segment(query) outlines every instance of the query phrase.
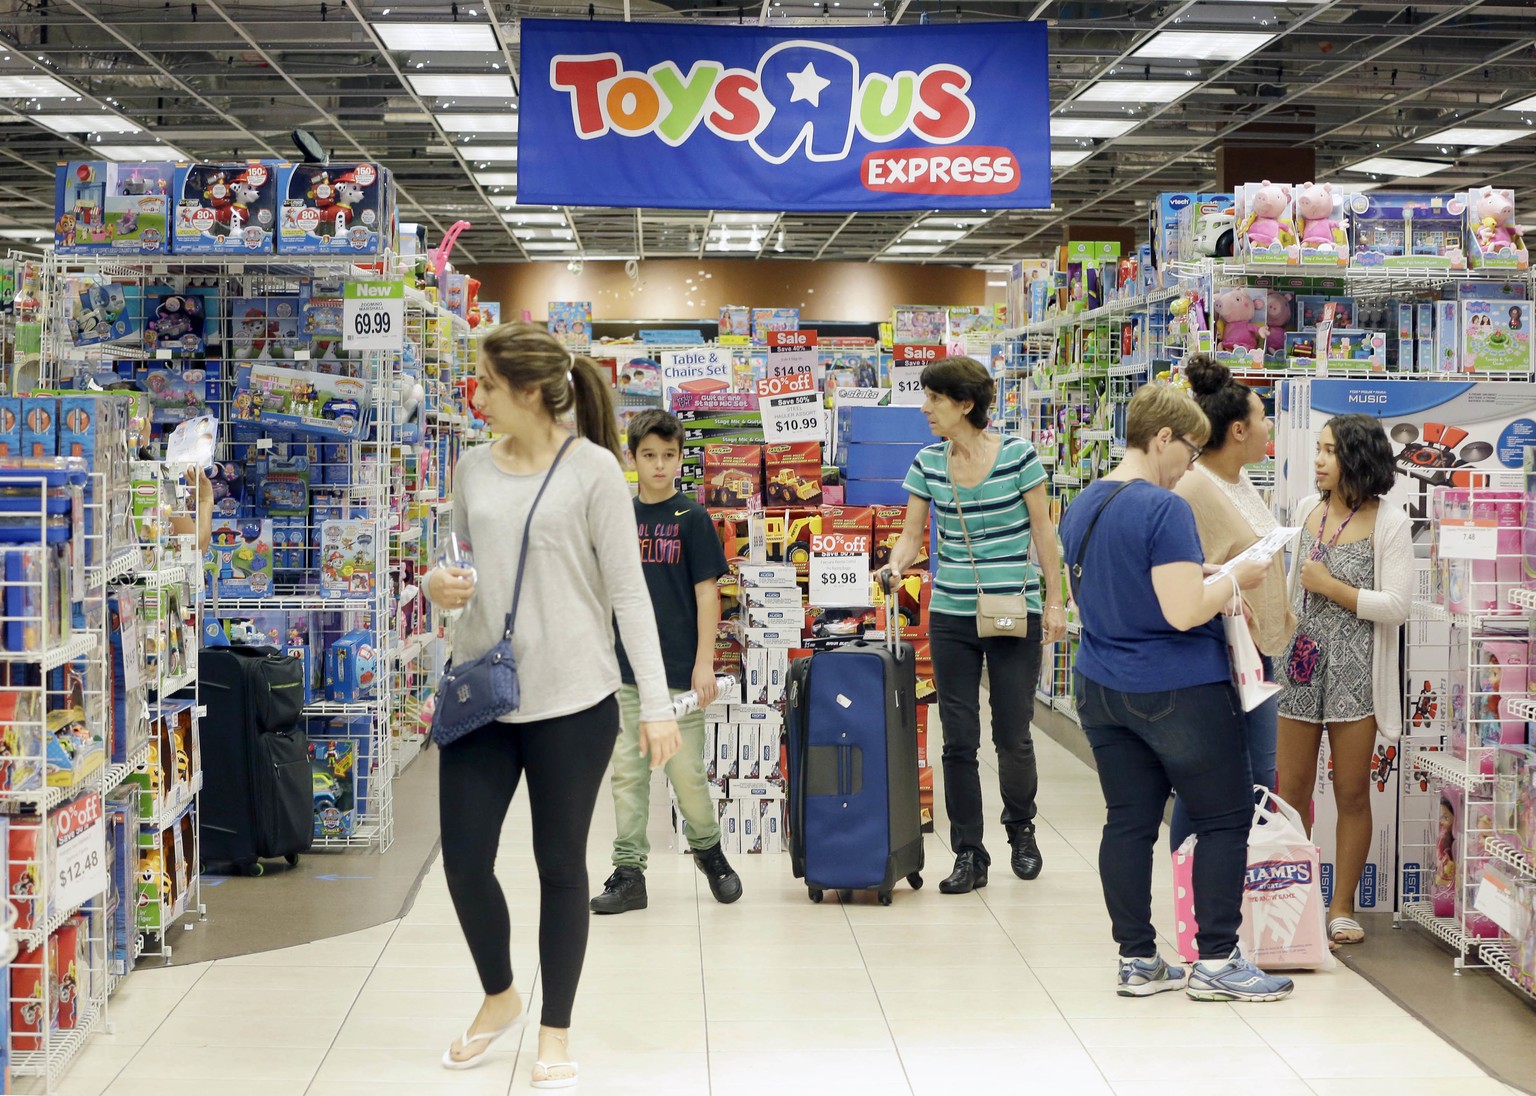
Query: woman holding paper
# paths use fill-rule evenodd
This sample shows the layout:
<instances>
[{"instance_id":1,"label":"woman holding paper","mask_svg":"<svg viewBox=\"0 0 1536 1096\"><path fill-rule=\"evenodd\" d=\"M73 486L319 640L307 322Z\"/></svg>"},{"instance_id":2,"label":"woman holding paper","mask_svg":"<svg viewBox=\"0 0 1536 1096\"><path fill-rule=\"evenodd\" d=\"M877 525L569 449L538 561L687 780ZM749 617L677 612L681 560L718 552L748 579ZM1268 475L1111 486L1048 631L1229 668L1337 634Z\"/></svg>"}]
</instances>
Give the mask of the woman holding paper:
<instances>
[{"instance_id":1,"label":"woman holding paper","mask_svg":"<svg viewBox=\"0 0 1536 1096\"><path fill-rule=\"evenodd\" d=\"M1333 760L1332 790L1337 809L1336 870L1328 919L1328 936L1334 944L1359 944L1366 934L1354 915L1356 889L1366 861L1373 830L1370 801L1371 767L1378 730L1392 740L1401 733L1400 629L1410 612L1415 575L1409 518L1401 506L1383 501L1396 479L1392 451L1380 422L1363 414L1332 417L1320 433L1314 465L1319 494L1302 500L1295 513L1303 532L1292 561L1289 590L1300 622L1277 668L1277 680L1285 687L1279 697L1278 775L1280 795L1310 823L1320 743L1326 726Z\"/></svg>"},{"instance_id":2,"label":"woman holding paper","mask_svg":"<svg viewBox=\"0 0 1536 1096\"><path fill-rule=\"evenodd\" d=\"M1191 507L1207 564L1225 564L1278 528L1278 522L1246 474L1246 467L1266 458L1272 430L1261 398L1209 355L1194 354L1183 368L1199 405L1210 422L1211 435L1192 471L1181 478L1175 490ZM1264 662L1265 680L1273 680L1273 659L1284 652L1297 623L1289 605L1283 553L1275 553L1260 584L1245 593L1251 633ZM1242 717L1253 782L1272 789L1275 783L1278 698L1274 696ZM1177 849L1193 830L1183 800L1176 797L1170 828L1172 846Z\"/></svg>"}]
</instances>

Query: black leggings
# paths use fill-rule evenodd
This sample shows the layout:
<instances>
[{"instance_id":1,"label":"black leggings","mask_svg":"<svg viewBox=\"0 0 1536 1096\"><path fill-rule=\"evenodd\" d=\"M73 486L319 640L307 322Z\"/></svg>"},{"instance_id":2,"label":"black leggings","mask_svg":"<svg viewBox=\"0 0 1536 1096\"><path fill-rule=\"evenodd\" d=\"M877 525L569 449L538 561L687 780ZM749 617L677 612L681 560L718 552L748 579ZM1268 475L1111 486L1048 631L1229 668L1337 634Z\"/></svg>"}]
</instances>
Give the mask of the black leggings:
<instances>
[{"instance_id":1,"label":"black leggings","mask_svg":"<svg viewBox=\"0 0 1536 1096\"><path fill-rule=\"evenodd\" d=\"M533 847L541 891L539 948L544 987L542 1025L567 1029L585 956L589 922L586 852L592 815L620 728L619 703L611 696L590 709L566 716L522 724L494 723L478 729L440 752L440 814L443 860L449 891L486 995L500 994L512 986L509 913L493 867L504 821L521 777L527 773Z\"/></svg>"}]
</instances>

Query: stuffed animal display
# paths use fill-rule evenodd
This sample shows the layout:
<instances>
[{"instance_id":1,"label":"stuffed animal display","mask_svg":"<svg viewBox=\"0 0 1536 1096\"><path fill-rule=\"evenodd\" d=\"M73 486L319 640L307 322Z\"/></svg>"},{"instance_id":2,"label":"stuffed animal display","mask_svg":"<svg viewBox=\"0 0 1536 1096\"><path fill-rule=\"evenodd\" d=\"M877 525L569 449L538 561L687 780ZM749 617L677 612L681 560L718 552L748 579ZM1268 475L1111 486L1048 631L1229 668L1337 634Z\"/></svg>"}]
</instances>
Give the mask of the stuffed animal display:
<instances>
[{"instance_id":1,"label":"stuffed animal display","mask_svg":"<svg viewBox=\"0 0 1536 1096\"><path fill-rule=\"evenodd\" d=\"M1306 183L1301 187L1296 197L1297 223L1302 245L1325 251L1338 250L1342 255L1347 245L1346 225L1344 219L1334 217L1336 197L1331 184Z\"/></svg>"},{"instance_id":2,"label":"stuffed animal display","mask_svg":"<svg viewBox=\"0 0 1536 1096\"><path fill-rule=\"evenodd\" d=\"M1255 350L1266 341L1267 329L1253 322L1258 306L1252 293L1248 289L1234 288L1217 295L1215 302L1215 312L1220 324L1219 346L1223 350Z\"/></svg>"}]
</instances>

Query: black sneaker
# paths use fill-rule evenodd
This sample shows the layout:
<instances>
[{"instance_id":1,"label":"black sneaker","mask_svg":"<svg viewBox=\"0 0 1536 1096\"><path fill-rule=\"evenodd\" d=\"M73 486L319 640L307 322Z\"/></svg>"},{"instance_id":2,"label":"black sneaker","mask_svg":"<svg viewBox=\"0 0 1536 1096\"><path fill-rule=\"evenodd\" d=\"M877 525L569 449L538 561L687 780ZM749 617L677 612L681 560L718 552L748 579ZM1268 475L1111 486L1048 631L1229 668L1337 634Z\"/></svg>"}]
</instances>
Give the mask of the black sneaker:
<instances>
[{"instance_id":1,"label":"black sneaker","mask_svg":"<svg viewBox=\"0 0 1536 1096\"><path fill-rule=\"evenodd\" d=\"M986 886L988 881L988 865L982 854L977 850L966 848L958 853L952 874L940 882L939 887L941 893L948 894L968 893Z\"/></svg>"},{"instance_id":2,"label":"black sneaker","mask_svg":"<svg viewBox=\"0 0 1536 1096\"><path fill-rule=\"evenodd\" d=\"M723 904L733 903L741 897L742 887L739 876L730 866L718 844L710 848L702 850L694 850L694 861L699 870L705 875L712 893L716 900Z\"/></svg>"},{"instance_id":3,"label":"black sneaker","mask_svg":"<svg viewBox=\"0 0 1536 1096\"><path fill-rule=\"evenodd\" d=\"M1012 871L1022 880L1033 880L1039 876L1043 867L1043 858L1037 843L1033 822L1018 827L1010 834Z\"/></svg>"},{"instance_id":4,"label":"black sneaker","mask_svg":"<svg viewBox=\"0 0 1536 1096\"><path fill-rule=\"evenodd\" d=\"M600 914L615 914L647 908L648 900L643 871L630 867L617 867L604 884L604 892L590 901L590 911Z\"/></svg>"}]
</instances>

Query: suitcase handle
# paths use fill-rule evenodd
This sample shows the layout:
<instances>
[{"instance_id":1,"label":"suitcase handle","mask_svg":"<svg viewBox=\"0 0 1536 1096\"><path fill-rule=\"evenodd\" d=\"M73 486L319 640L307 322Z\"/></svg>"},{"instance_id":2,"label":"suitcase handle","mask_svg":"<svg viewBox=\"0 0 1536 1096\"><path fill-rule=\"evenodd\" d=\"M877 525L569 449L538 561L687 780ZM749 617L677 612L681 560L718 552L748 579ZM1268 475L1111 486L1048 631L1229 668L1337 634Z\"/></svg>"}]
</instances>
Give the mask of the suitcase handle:
<instances>
[{"instance_id":1,"label":"suitcase handle","mask_svg":"<svg viewBox=\"0 0 1536 1096\"><path fill-rule=\"evenodd\" d=\"M884 595L886 621L884 630L886 645L891 654L899 660L900 654L900 615L898 607L898 592L901 580L888 565L879 570L877 577Z\"/></svg>"}]
</instances>

